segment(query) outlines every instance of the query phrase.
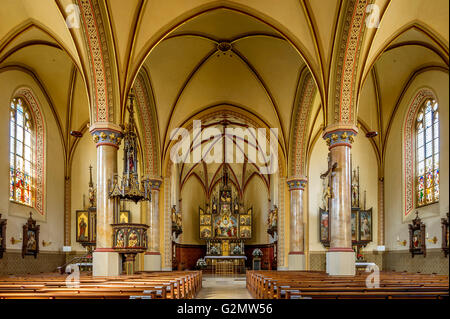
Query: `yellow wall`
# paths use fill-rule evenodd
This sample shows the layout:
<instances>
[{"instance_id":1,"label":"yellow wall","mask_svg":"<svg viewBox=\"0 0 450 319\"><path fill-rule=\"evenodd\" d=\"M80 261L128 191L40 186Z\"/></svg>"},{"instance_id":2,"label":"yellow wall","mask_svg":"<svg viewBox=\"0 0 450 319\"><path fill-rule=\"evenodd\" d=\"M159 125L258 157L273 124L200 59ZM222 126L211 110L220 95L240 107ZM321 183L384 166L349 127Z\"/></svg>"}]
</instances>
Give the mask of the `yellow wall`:
<instances>
[{"instance_id":1,"label":"yellow wall","mask_svg":"<svg viewBox=\"0 0 450 319\"><path fill-rule=\"evenodd\" d=\"M7 218L7 249L21 249L21 243L11 245L10 237L22 238L22 228L29 216L30 211L34 212L33 217L40 226L40 241L53 242L50 246L44 247L40 244L40 251L60 251L63 245L64 227L64 161L62 144L56 123L46 99L32 78L19 70L0 73L0 110L4 116L0 118L0 162L0 212L3 218ZM45 163L46 167L44 216L39 215L35 210L27 206L13 203L9 201L9 111L10 99L15 90L23 86L31 88L37 98L45 119L46 129L46 138Z\"/></svg>"},{"instance_id":2,"label":"yellow wall","mask_svg":"<svg viewBox=\"0 0 450 319\"><path fill-rule=\"evenodd\" d=\"M409 218L404 221L402 205L403 187L403 179L402 170L403 166L401 129L407 109L414 95L420 88L425 87L431 88L435 92L439 104L440 116L440 193L441 195L439 203L434 204L417 209L421 218L426 225L426 229L430 237L436 236L439 241L435 244L427 242L426 244L427 248L439 248L441 245L441 233L440 218L445 216L449 209L449 201L448 197L449 187L448 178L449 180L449 124L448 120L449 116L449 109L448 74L437 71L431 71L418 75L404 95L394 119L389 137L387 143L385 165L385 183L386 249L391 250L404 250L409 249L408 245L405 247L397 244L397 235L401 241L405 240L409 241L408 228L411 219L415 217L413 213L409 214Z\"/></svg>"}]
</instances>

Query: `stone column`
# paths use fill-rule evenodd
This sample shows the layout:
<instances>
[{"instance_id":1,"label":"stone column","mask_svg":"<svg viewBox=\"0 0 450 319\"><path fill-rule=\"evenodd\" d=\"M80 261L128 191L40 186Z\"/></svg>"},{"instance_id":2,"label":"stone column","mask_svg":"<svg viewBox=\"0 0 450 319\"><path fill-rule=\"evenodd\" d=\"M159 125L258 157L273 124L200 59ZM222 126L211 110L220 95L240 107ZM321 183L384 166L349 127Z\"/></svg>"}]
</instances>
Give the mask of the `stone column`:
<instances>
[{"instance_id":1,"label":"stone column","mask_svg":"<svg viewBox=\"0 0 450 319\"><path fill-rule=\"evenodd\" d=\"M114 222L114 201L109 198L109 184L117 170L117 153L122 135L120 126L110 123L96 123L89 128L97 148L97 209L96 207L97 221L96 248L93 254L93 276L115 276L119 275L120 267L120 259L119 254L112 249L112 228L111 226Z\"/></svg>"},{"instance_id":2,"label":"stone column","mask_svg":"<svg viewBox=\"0 0 450 319\"><path fill-rule=\"evenodd\" d=\"M160 187L163 180L156 178L149 178L149 183L151 190L151 202L147 201L145 202L147 214L147 218L146 222L149 226L148 233L148 247L147 251L144 256L144 271L160 271L161 269L160 239L159 232L160 225L159 220L160 220L159 211L159 197Z\"/></svg>"},{"instance_id":3,"label":"stone column","mask_svg":"<svg viewBox=\"0 0 450 319\"><path fill-rule=\"evenodd\" d=\"M326 270L329 275L355 275L355 254L352 248L351 229L351 164L350 155L351 145L357 132L357 128L353 126L337 126L333 125L328 127L324 132L323 137L326 141L331 155L331 163L337 163L337 168L333 171L331 181L331 197L329 210L330 246L326 256Z\"/></svg>"},{"instance_id":4,"label":"stone column","mask_svg":"<svg viewBox=\"0 0 450 319\"><path fill-rule=\"evenodd\" d=\"M288 270L305 270L304 240L303 199L303 191L307 181L306 177L301 177L299 178L290 178L287 182L289 187L290 199L290 248L288 258Z\"/></svg>"}]
</instances>

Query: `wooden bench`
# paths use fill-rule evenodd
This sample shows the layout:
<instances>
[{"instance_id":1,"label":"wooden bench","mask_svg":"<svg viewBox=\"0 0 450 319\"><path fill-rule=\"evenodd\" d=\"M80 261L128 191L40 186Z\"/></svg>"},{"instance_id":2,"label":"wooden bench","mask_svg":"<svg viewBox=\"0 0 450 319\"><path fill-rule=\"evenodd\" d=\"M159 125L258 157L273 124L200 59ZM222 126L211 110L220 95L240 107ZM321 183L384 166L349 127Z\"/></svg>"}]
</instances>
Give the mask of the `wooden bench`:
<instances>
[{"instance_id":1,"label":"wooden bench","mask_svg":"<svg viewBox=\"0 0 450 319\"><path fill-rule=\"evenodd\" d=\"M178 272L143 272L128 276L104 277L93 277L81 275L78 282L70 282L66 283L66 277L59 275L50 275L7 277L0 277L0 299L71 299L76 298L99 299L119 298L136 299L167 299L194 298L201 288L202 282L202 276L201 272L195 271L180 271Z\"/></svg>"},{"instance_id":2,"label":"wooden bench","mask_svg":"<svg viewBox=\"0 0 450 319\"><path fill-rule=\"evenodd\" d=\"M432 274L433 275L389 272L380 272L380 279L379 288L372 288L366 287L366 280L368 273L363 272L359 272L353 277L332 277L323 272L287 271L280 272L274 271L247 271L247 288L254 298L278 299L321 298L333 299L366 298L376 299L415 298L437 299L448 297L448 293L449 285L448 276Z\"/></svg>"}]
</instances>

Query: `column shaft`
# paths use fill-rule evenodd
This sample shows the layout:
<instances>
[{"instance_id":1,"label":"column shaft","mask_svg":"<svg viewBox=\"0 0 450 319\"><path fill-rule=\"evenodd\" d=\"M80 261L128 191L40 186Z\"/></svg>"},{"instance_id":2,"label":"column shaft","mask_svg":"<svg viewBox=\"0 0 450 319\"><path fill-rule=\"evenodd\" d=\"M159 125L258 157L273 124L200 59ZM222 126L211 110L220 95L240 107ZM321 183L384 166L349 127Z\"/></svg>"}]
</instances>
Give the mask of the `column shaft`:
<instances>
[{"instance_id":1,"label":"column shaft","mask_svg":"<svg viewBox=\"0 0 450 319\"><path fill-rule=\"evenodd\" d=\"M351 229L351 162L350 155L351 145L357 132L356 127L330 127L325 130L324 137L329 147L331 164L337 163L337 167L331 172L331 196L329 208L330 247L327 253L326 260L326 270L328 274L341 276L346 275L355 276L355 254L352 248Z\"/></svg>"},{"instance_id":2,"label":"column shaft","mask_svg":"<svg viewBox=\"0 0 450 319\"><path fill-rule=\"evenodd\" d=\"M100 123L92 125L90 130L97 147L97 198L96 217L97 221L96 232L96 249L93 254L93 276L115 276L119 275L120 267L120 261L119 254L112 249L112 228L111 226L114 222L114 201L109 198L109 184L113 177L117 172L117 152L122 136L120 127L110 123Z\"/></svg>"},{"instance_id":3,"label":"column shaft","mask_svg":"<svg viewBox=\"0 0 450 319\"><path fill-rule=\"evenodd\" d=\"M351 230L351 179L350 156L350 147L345 145L334 146L331 150L330 149L332 162L337 162L338 165L335 171L335 175L332 179L332 195L330 209L330 250L339 250L352 249Z\"/></svg>"},{"instance_id":4,"label":"column shaft","mask_svg":"<svg viewBox=\"0 0 450 319\"><path fill-rule=\"evenodd\" d=\"M144 256L144 270L149 271L157 271L161 270L160 240L159 230L160 226L159 206L159 202L160 186L163 180L157 179L150 179L151 195L151 202L146 202L147 212L147 221L149 225L148 236L148 247L147 251Z\"/></svg>"},{"instance_id":5,"label":"column shaft","mask_svg":"<svg viewBox=\"0 0 450 319\"><path fill-rule=\"evenodd\" d=\"M99 145L97 148L97 241L96 249L108 248L112 248L112 229L110 225L114 223L114 201L109 198L109 182L117 171L117 148L109 145Z\"/></svg>"},{"instance_id":6,"label":"column shaft","mask_svg":"<svg viewBox=\"0 0 450 319\"><path fill-rule=\"evenodd\" d=\"M306 178L300 178L298 179L292 178L288 180L290 196L290 247L288 264L289 270L305 270L304 247L304 240L303 199L303 191L306 184Z\"/></svg>"}]
</instances>

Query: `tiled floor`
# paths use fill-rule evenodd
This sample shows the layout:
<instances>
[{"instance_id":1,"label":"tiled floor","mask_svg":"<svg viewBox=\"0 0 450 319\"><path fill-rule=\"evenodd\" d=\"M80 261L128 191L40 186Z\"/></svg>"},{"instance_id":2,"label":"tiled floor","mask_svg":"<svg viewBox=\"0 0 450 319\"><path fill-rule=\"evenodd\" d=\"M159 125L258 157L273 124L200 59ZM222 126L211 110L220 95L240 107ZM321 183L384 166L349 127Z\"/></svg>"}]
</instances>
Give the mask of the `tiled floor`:
<instances>
[{"instance_id":1,"label":"tiled floor","mask_svg":"<svg viewBox=\"0 0 450 319\"><path fill-rule=\"evenodd\" d=\"M203 275L203 279L202 288L197 295L196 299L252 299L252 297L246 288L246 279L245 275L237 275L230 277L226 277L210 275Z\"/></svg>"}]
</instances>

